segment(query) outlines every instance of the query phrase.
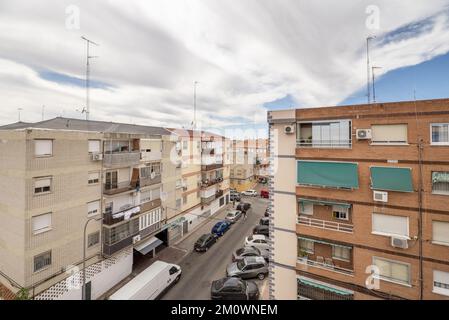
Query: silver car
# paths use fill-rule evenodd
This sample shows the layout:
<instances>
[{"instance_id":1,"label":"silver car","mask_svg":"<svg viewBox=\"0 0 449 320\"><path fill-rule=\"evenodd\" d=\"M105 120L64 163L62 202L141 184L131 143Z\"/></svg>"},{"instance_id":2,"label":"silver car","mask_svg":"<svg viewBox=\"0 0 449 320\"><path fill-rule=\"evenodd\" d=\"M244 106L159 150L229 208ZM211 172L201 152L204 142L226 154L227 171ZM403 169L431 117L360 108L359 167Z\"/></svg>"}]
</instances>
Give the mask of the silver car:
<instances>
[{"instance_id":1,"label":"silver car","mask_svg":"<svg viewBox=\"0 0 449 320\"><path fill-rule=\"evenodd\" d=\"M229 210L226 216L224 219L233 224L241 218L242 214L243 213L239 210L231 210L230 212Z\"/></svg>"},{"instance_id":2,"label":"silver car","mask_svg":"<svg viewBox=\"0 0 449 320\"><path fill-rule=\"evenodd\" d=\"M237 262L231 263L227 268L226 272L228 277L239 277L245 279L257 278L261 280L265 278L268 273L268 264L263 257L245 257L244 259Z\"/></svg>"},{"instance_id":3,"label":"silver car","mask_svg":"<svg viewBox=\"0 0 449 320\"><path fill-rule=\"evenodd\" d=\"M242 260L246 257L257 257L261 256L262 257L267 261L269 260L269 254L267 250L262 250L255 247L245 247L237 249L234 253L232 257L232 261L235 262Z\"/></svg>"}]
</instances>

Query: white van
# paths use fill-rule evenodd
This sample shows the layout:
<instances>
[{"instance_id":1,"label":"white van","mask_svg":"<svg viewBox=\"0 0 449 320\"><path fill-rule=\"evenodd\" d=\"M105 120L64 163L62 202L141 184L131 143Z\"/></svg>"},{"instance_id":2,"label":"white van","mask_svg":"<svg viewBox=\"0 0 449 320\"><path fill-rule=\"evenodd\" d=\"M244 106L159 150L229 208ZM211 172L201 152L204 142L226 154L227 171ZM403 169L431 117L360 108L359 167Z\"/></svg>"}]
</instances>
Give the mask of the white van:
<instances>
[{"instance_id":1,"label":"white van","mask_svg":"<svg viewBox=\"0 0 449 320\"><path fill-rule=\"evenodd\" d=\"M109 300L154 300L161 296L173 285L179 281L182 272L180 266L161 261L157 261L138 275L112 295L109 298Z\"/></svg>"}]
</instances>

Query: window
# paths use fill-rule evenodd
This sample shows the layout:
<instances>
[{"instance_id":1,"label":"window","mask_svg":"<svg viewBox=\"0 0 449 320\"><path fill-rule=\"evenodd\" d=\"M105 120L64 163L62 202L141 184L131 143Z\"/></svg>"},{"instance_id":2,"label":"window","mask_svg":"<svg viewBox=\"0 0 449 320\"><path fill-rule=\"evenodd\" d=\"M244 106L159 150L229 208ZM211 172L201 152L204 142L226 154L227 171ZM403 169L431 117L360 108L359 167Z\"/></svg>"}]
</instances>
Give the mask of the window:
<instances>
[{"instance_id":1,"label":"window","mask_svg":"<svg viewBox=\"0 0 449 320\"><path fill-rule=\"evenodd\" d=\"M141 179L142 178L150 178L152 179L161 174L161 164L159 163L151 163L146 166L147 167L142 167L140 170Z\"/></svg>"},{"instance_id":2,"label":"window","mask_svg":"<svg viewBox=\"0 0 449 320\"><path fill-rule=\"evenodd\" d=\"M110 203L106 203L105 207L104 211L105 209L105 214L112 214L113 212L113 202L108 202Z\"/></svg>"},{"instance_id":3,"label":"window","mask_svg":"<svg viewBox=\"0 0 449 320\"><path fill-rule=\"evenodd\" d=\"M187 202L187 196L183 196L183 204L186 204Z\"/></svg>"},{"instance_id":4,"label":"window","mask_svg":"<svg viewBox=\"0 0 449 320\"><path fill-rule=\"evenodd\" d=\"M408 238L409 236L409 218L404 216L384 215L386 214L373 213L372 218L372 233L375 234L389 236L398 236Z\"/></svg>"},{"instance_id":5,"label":"window","mask_svg":"<svg viewBox=\"0 0 449 320\"><path fill-rule=\"evenodd\" d=\"M372 133L372 144L406 144L408 140L408 135L407 124L388 124L384 125L371 125Z\"/></svg>"},{"instance_id":6,"label":"window","mask_svg":"<svg viewBox=\"0 0 449 320\"><path fill-rule=\"evenodd\" d=\"M351 147L351 123L347 120L342 121L327 122L305 123L298 124L297 136L298 142L300 146L320 148L339 148Z\"/></svg>"},{"instance_id":7,"label":"window","mask_svg":"<svg viewBox=\"0 0 449 320\"><path fill-rule=\"evenodd\" d=\"M89 248L94 246L98 244L99 244L100 236L100 232L98 231L94 233L88 235L88 241L87 245Z\"/></svg>"},{"instance_id":8,"label":"window","mask_svg":"<svg viewBox=\"0 0 449 320\"><path fill-rule=\"evenodd\" d=\"M42 270L51 265L51 251L49 251L42 254L38 255L34 257L34 269L33 267L34 272L36 272Z\"/></svg>"},{"instance_id":9,"label":"window","mask_svg":"<svg viewBox=\"0 0 449 320\"><path fill-rule=\"evenodd\" d=\"M106 172L105 185L105 190L107 190L116 189L118 186L118 182L117 184L118 178L118 172L116 171L109 171L111 172Z\"/></svg>"},{"instance_id":10,"label":"window","mask_svg":"<svg viewBox=\"0 0 449 320\"><path fill-rule=\"evenodd\" d=\"M434 194L449 195L449 172L432 172L432 193Z\"/></svg>"},{"instance_id":11,"label":"window","mask_svg":"<svg viewBox=\"0 0 449 320\"><path fill-rule=\"evenodd\" d=\"M187 150L188 148L188 141L183 141L183 150Z\"/></svg>"},{"instance_id":12,"label":"window","mask_svg":"<svg viewBox=\"0 0 449 320\"><path fill-rule=\"evenodd\" d=\"M308 253L313 254L314 252L314 242L310 240L306 239L299 239L299 245L300 249Z\"/></svg>"},{"instance_id":13,"label":"window","mask_svg":"<svg viewBox=\"0 0 449 320\"><path fill-rule=\"evenodd\" d=\"M88 174L88 183L89 185L94 184L98 184L99 182L100 173L98 172L91 172L89 173Z\"/></svg>"},{"instance_id":14,"label":"window","mask_svg":"<svg viewBox=\"0 0 449 320\"><path fill-rule=\"evenodd\" d=\"M51 213L48 213L44 214L32 217L32 222L33 234L35 235L46 232L50 230L51 230L52 220L52 215Z\"/></svg>"},{"instance_id":15,"label":"window","mask_svg":"<svg viewBox=\"0 0 449 320\"><path fill-rule=\"evenodd\" d=\"M150 212L139 217L139 231L141 231L161 221L161 217L162 217L160 208L159 208Z\"/></svg>"},{"instance_id":16,"label":"window","mask_svg":"<svg viewBox=\"0 0 449 320\"><path fill-rule=\"evenodd\" d=\"M181 199L176 199L176 209L180 209L181 207Z\"/></svg>"},{"instance_id":17,"label":"window","mask_svg":"<svg viewBox=\"0 0 449 320\"><path fill-rule=\"evenodd\" d=\"M49 157L53 155L53 140L35 140L35 156L38 157Z\"/></svg>"},{"instance_id":18,"label":"window","mask_svg":"<svg viewBox=\"0 0 449 320\"><path fill-rule=\"evenodd\" d=\"M87 203L87 216L89 217L94 216L100 213L100 200L98 200L91 202Z\"/></svg>"},{"instance_id":19,"label":"window","mask_svg":"<svg viewBox=\"0 0 449 320\"><path fill-rule=\"evenodd\" d=\"M144 203L148 202L152 200L152 194L151 190L147 190L145 191L141 191L141 199L140 203Z\"/></svg>"},{"instance_id":20,"label":"window","mask_svg":"<svg viewBox=\"0 0 449 320\"><path fill-rule=\"evenodd\" d=\"M433 292L439 294L447 296L449 296L449 272L446 272L434 270L433 273Z\"/></svg>"},{"instance_id":21,"label":"window","mask_svg":"<svg viewBox=\"0 0 449 320\"><path fill-rule=\"evenodd\" d=\"M432 243L437 244L449 246L449 222L435 221L433 221L432 224L433 230Z\"/></svg>"},{"instance_id":22,"label":"window","mask_svg":"<svg viewBox=\"0 0 449 320\"><path fill-rule=\"evenodd\" d=\"M349 208L344 206L336 205L334 205L333 208L333 216L335 219L344 220L349 220Z\"/></svg>"},{"instance_id":23,"label":"window","mask_svg":"<svg viewBox=\"0 0 449 320\"><path fill-rule=\"evenodd\" d=\"M88 143L88 152L91 153L100 153L100 140L89 140Z\"/></svg>"},{"instance_id":24,"label":"window","mask_svg":"<svg viewBox=\"0 0 449 320\"><path fill-rule=\"evenodd\" d=\"M383 258L373 257L373 264L379 268L379 278L383 280L397 283L401 284L410 285L410 264L389 260Z\"/></svg>"},{"instance_id":25,"label":"window","mask_svg":"<svg viewBox=\"0 0 449 320\"><path fill-rule=\"evenodd\" d=\"M111 141L105 141L104 144L104 150L106 154L116 153L129 152L130 148L130 141L126 140L120 141L115 140L117 141L109 140Z\"/></svg>"},{"instance_id":26,"label":"window","mask_svg":"<svg viewBox=\"0 0 449 320\"><path fill-rule=\"evenodd\" d=\"M333 259L341 260L346 261L350 261L351 255L351 249L347 247L337 246L332 246L332 255Z\"/></svg>"},{"instance_id":27,"label":"window","mask_svg":"<svg viewBox=\"0 0 449 320\"><path fill-rule=\"evenodd\" d=\"M449 123L446 123L442 124L431 124L431 144L434 145L449 145Z\"/></svg>"},{"instance_id":28,"label":"window","mask_svg":"<svg viewBox=\"0 0 449 320\"><path fill-rule=\"evenodd\" d=\"M182 181L183 180L179 179L177 180L176 181L176 188L181 188L182 186Z\"/></svg>"},{"instance_id":29,"label":"window","mask_svg":"<svg viewBox=\"0 0 449 320\"><path fill-rule=\"evenodd\" d=\"M52 177L47 177L45 178L39 178L35 179L34 184L34 194L39 194L52 192L51 191Z\"/></svg>"}]
</instances>

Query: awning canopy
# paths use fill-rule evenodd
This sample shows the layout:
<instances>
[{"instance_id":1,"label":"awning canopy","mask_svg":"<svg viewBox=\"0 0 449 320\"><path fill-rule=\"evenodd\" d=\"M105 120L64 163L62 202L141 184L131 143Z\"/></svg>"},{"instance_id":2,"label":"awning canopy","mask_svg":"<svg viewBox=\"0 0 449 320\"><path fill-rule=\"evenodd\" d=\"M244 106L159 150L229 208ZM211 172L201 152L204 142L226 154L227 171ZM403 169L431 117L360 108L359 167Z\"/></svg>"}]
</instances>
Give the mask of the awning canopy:
<instances>
[{"instance_id":1,"label":"awning canopy","mask_svg":"<svg viewBox=\"0 0 449 320\"><path fill-rule=\"evenodd\" d=\"M351 204L338 202L328 201L318 200L316 200L301 198L297 201L301 204L312 204L330 206L339 206L350 209L349 208L351 207Z\"/></svg>"},{"instance_id":2,"label":"awning canopy","mask_svg":"<svg viewBox=\"0 0 449 320\"><path fill-rule=\"evenodd\" d=\"M147 240L135 247L135 250L139 252L144 255L145 255L151 251L156 248L164 242L155 237L153 237Z\"/></svg>"},{"instance_id":3,"label":"awning canopy","mask_svg":"<svg viewBox=\"0 0 449 320\"><path fill-rule=\"evenodd\" d=\"M345 162L335 162L313 161L297 161L297 183L301 185L306 185L315 186L336 188L355 189L359 189L358 174L358 167L357 163Z\"/></svg>"},{"instance_id":4,"label":"awning canopy","mask_svg":"<svg viewBox=\"0 0 449 320\"><path fill-rule=\"evenodd\" d=\"M370 167L371 175L372 190L396 191L401 192L413 192L413 185L411 173L411 168L389 167Z\"/></svg>"},{"instance_id":5,"label":"awning canopy","mask_svg":"<svg viewBox=\"0 0 449 320\"><path fill-rule=\"evenodd\" d=\"M348 291L340 290L336 288L332 287L319 283L312 281L307 280L302 278L299 278L298 281L303 284L309 286L328 291L341 295L352 295L353 293Z\"/></svg>"}]
</instances>

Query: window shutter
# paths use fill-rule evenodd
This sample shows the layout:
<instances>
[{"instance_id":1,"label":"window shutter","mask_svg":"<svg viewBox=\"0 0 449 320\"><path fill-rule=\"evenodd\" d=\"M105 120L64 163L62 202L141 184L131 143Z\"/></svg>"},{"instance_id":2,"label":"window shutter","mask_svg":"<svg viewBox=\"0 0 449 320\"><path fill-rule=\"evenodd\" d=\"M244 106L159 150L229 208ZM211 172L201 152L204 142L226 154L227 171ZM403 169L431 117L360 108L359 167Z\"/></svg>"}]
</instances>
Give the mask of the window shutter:
<instances>
[{"instance_id":1,"label":"window shutter","mask_svg":"<svg viewBox=\"0 0 449 320\"><path fill-rule=\"evenodd\" d=\"M371 130L372 128L372 137L373 135L372 141L382 143L405 143L408 141L407 134L407 124L394 124L392 125L372 125Z\"/></svg>"},{"instance_id":2,"label":"window shutter","mask_svg":"<svg viewBox=\"0 0 449 320\"><path fill-rule=\"evenodd\" d=\"M100 151L100 141L98 140L89 140L88 143L88 151L91 153L99 153Z\"/></svg>"},{"instance_id":3,"label":"window shutter","mask_svg":"<svg viewBox=\"0 0 449 320\"><path fill-rule=\"evenodd\" d=\"M438 242L449 245L449 222L447 222L433 221L433 239L431 240Z\"/></svg>"},{"instance_id":4,"label":"window shutter","mask_svg":"<svg viewBox=\"0 0 449 320\"><path fill-rule=\"evenodd\" d=\"M407 217L388 215L373 213L372 220L372 231L386 234L390 235L396 235L408 237L409 235L408 226L409 222Z\"/></svg>"},{"instance_id":5,"label":"window shutter","mask_svg":"<svg viewBox=\"0 0 449 320\"><path fill-rule=\"evenodd\" d=\"M53 141L51 140L35 140L35 155L38 156L51 156L52 154Z\"/></svg>"},{"instance_id":6,"label":"window shutter","mask_svg":"<svg viewBox=\"0 0 449 320\"><path fill-rule=\"evenodd\" d=\"M52 214L50 213L41 215L33 217L32 216L32 221L33 231L35 234L40 232L51 227L52 219Z\"/></svg>"},{"instance_id":7,"label":"window shutter","mask_svg":"<svg viewBox=\"0 0 449 320\"><path fill-rule=\"evenodd\" d=\"M88 214L90 215L94 215L99 214L100 208L100 200L96 200L98 201L94 201L87 204L88 210Z\"/></svg>"},{"instance_id":8,"label":"window shutter","mask_svg":"<svg viewBox=\"0 0 449 320\"><path fill-rule=\"evenodd\" d=\"M47 178L43 179L40 179L35 181L35 188L41 188L46 187L51 185L51 178Z\"/></svg>"},{"instance_id":9,"label":"window shutter","mask_svg":"<svg viewBox=\"0 0 449 320\"><path fill-rule=\"evenodd\" d=\"M444 272L436 270L433 271L434 282L437 282L447 284L449 285L449 272Z\"/></svg>"},{"instance_id":10,"label":"window shutter","mask_svg":"<svg viewBox=\"0 0 449 320\"><path fill-rule=\"evenodd\" d=\"M89 173L88 178L88 180L99 180L99 172L91 172L93 173Z\"/></svg>"}]
</instances>

